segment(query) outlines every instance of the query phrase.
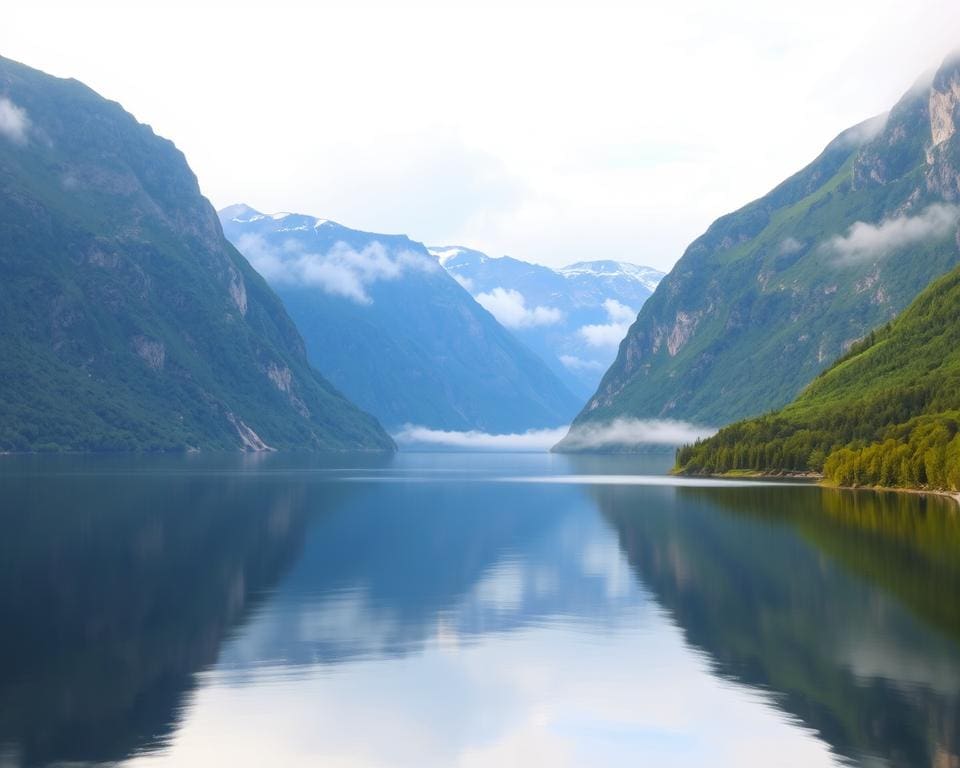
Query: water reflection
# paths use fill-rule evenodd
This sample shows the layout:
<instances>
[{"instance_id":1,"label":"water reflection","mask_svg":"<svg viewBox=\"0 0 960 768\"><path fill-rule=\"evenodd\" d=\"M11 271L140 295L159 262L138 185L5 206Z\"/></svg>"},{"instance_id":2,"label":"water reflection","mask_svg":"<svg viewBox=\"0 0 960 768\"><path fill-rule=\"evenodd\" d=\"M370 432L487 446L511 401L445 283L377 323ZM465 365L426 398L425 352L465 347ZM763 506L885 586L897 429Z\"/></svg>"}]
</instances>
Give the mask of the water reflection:
<instances>
[{"instance_id":1,"label":"water reflection","mask_svg":"<svg viewBox=\"0 0 960 768\"><path fill-rule=\"evenodd\" d=\"M677 514L634 514L638 499L623 487L596 494L599 505L615 530L635 572L682 626L687 641L707 652L721 675L775 692L781 706L818 732L837 753L860 763L898 766L956 766L960 747L960 659L956 619L960 569L960 521L951 501L925 497L780 488L677 491L682 508Z\"/></svg>"},{"instance_id":2,"label":"water reflection","mask_svg":"<svg viewBox=\"0 0 960 768\"><path fill-rule=\"evenodd\" d=\"M576 621L596 631L615 627L624 606L636 605L635 589L622 590L628 572L620 557L611 561L603 547L607 539L580 493L477 483L465 494L462 482L369 484L343 501L336 513L314 522L305 540L303 554L271 602L246 635L226 650L222 667L242 667L245 660L289 674L291 665L332 664L359 657L392 657L416 652L439 636L468 644L483 636L556 620Z\"/></svg>"},{"instance_id":3,"label":"water reflection","mask_svg":"<svg viewBox=\"0 0 960 768\"><path fill-rule=\"evenodd\" d=\"M149 473L135 460L66 459L6 461L0 480L0 620L0 744L5 744L6 764L44 765L56 762L116 762L141 749L164 746L177 724L185 692L194 686L193 673L216 660L222 640L253 608L297 554L303 533L304 489L296 484L252 482L242 472L210 480L210 471L236 470L239 466L158 461Z\"/></svg>"},{"instance_id":4,"label":"water reflection","mask_svg":"<svg viewBox=\"0 0 960 768\"><path fill-rule=\"evenodd\" d=\"M841 757L861 765L956 765L960 655L956 597L960 592L960 525L955 511L938 499L827 492L811 487L685 487L660 483L622 486L614 476L662 471L669 458L433 455L391 457L262 457L258 459L65 459L0 462L0 619L7 630L0 651L0 764L32 766L64 762L152 765L652 765L663 766L838 765Z\"/></svg>"}]
</instances>

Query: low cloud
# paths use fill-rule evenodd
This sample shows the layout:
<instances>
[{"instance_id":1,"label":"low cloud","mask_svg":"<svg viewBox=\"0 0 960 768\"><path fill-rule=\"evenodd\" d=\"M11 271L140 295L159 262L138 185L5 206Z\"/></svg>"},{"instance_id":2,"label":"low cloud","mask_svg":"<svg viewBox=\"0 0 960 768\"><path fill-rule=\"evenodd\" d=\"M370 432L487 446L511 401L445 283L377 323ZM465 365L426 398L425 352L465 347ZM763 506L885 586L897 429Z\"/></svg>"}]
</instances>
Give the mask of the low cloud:
<instances>
[{"instance_id":1,"label":"low cloud","mask_svg":"<svg viewBox=\"0 0 960 768\"><path fill-rule=\"evenodd\" d=\"M22 144L26 143L31 123L25 109L19 107L5 97L0 97L0 135L17 144Z\"/></svg>"},{"instance_id":2,"label":"low cloud","mask_svg":"<svg viewBox=\"0 0 960 768\"><path fill-rule=\"evenodd\" d=\"M928 240L944 237L954 229L960 216L960 207L955 205L935 204L928 207L916 216L903 215L886 219L875 225L858 221L851 226L845 235L838 235L829 240L824 247L838 257L841 263L857 263L882 258L899 249Z\"/></svg>"},{"instance_id":3,"label":"low cloud","mask_svg":"<svg viewBox=\"0 0 960 768\"><path fill-rule=\"evenodd\" d=\"M803 243L795 238L793 237L786 237L780 244L778 248L778 255L789 255L799 252L803 247Z\"/></svg>"},{"instance_id":4,"label":"low cloud","mask_svg":"<svg viewBox=\"0 0 960 768\"><path fill-rule=\"evenodd\" d=\"M475 430L467 431L449 431L408 424L392 436L401 447L427 447L488 452L546 452L563 439L565 447L575 450L606 450L643 445L659 445L672 446L690 443L714 434L715 429L672 420L642 420L622 418L605 424L590 424L568 427L529 430L521 433L493 434Z\"/></svg>"},{"instance_id":5,"label":"low cloud","mask_svg":"<svg viewBox=\"0 0 960 768\"><path fill-rule=\"evenodd\" d=\"M494 434L477 431L453 431L437 430L421 426L408 424L392 437L400 446L428 446L466 450L500 452L546 452L566 434L567 426L550 429L530 430L522 433Z\"/></svg>"},{"instance_id":6,"label":"low cloud","mask_svg":"<svg viewBox=\"0 0 960 768\"><path fill-rule=\"evenodd\" d=\"M885 112L862 122L844 131L834 142L834 146L846 148L860 146L880 135L886 126L889 116L889 112ZM930 85L929 81L921 90L927 90Z\"/></svg>"},{"instance_id":7,"label":"low cloud","mask_svg":"<svg viewBox=\"0 0 960 768\"><path fill-rule=\"evenodd\" d=\"M512 329L556 324L563 320L563 313L558 309L550 307L538 306L528 309L524 297L519 291L498 287L489 292L478 294L475 298L477 302L491 313L504 326Z\"/></svg>"},{"instance_id":8,"label":"low cloud","mask_svg":"<svg viewBox=\"0 0 960 768\"><path fill-rule=\"evenodd\" d=\"M457 283L467 291L471 293L474 288L474 284L472 280L468 277L460 275L453 273L451 273L452 276Z\"/></svg>"},{"instance_id":9,"label":"low cloud","mask_svg":"<svg viewBox=\"0 0 960 768\"><path fill-rule=\"evenodd\" d=\"M575 371L593 371L605 369L605 365L599 361L593 360L585 360L573 355L560 355L559 360L568 370Z\"/></svg>"},{"instance_id":10,"label":"low cloud","mask_svg":"<svg viewBox=\"0 0 960 768\"><path fill-rule=\"evenodd\" d=\"M627 418L619 418L607 423L593 424L589 423L573 426L564 441L564 448L576 450L603 450L642 445L665 445L670 446L686 444L711 436L717 431L713 428L700 426L677 420L643 420Z\"/></svg>"},{"instance_id":11,"label":"low cloud","mask_svg":"<svg viewBox=\"0 0 960 768\"><path fill-rule=\"evenodd\" d=\"M439 269L436 261L413 251L389 252L380 242L374 242L358 251L341 242L336 244L324 254L308 252L298 241L290 239L277 248L257 234L245 234L238 239L237 248L269 283L317 287L327 293L344 297L361 304L373 303L366 289L375 282L397 279L407 271L433 271Z\"/></svg>"},{"instance_id":12,"label":"low cloud","mask_svg":"<svg viewBox=\"0 0 960 768\"><path fill-rule=\"evenodd\" d=\"M614 299L606 299L603 305L609 319L609 323L582 326L577 333L591 346L601 348L616 347L625 336L630 326L636 318L637 312L632 308Z\"/></svg>"}]
</instances>

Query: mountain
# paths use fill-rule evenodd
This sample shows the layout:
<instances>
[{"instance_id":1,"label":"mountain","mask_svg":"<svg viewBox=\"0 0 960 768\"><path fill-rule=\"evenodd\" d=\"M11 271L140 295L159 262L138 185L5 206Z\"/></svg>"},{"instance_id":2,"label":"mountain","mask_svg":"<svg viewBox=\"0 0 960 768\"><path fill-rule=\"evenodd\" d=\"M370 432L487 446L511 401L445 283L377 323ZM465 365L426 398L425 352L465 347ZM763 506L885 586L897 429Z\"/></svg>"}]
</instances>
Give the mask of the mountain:
<instances>
[{"instance_id":1,"label":"mountain","mask_svg":"<svg viewBox=\"0 0 960 768\"><path fill-rule=\"evenodd\" d=\"M806 388L797 399L780 411L727 427L712 438L678 452L678 468L687 473L720 473L732 470L824 472L828 479L843 485L869 485L927 487L960 491L960 267L931 284L893 323L869 335Z\"/></svg>"},{"instance_id":2,"label":"mountain","mask_svg":"<svg viewBox=\"0 0 960 768\"><path fill-rule=\"evenodd\" d=\"M950 57L933 77L922 79L888 113L844 131L808 166L763 197L716 221L688 249L643 308L620 348L617 358L576 422L605 421L621 416L680 419L717 426L783 406L826 366L874 328L894 318L934 278L944 274L958 263L957 219L960 190L960 57Z\"/></svg>"},{"instance_id":3,"label":"mountain","mask_svg":"<svg viewBox=\"0 0 960 768\"><path fill-rule=\"evenodd\" d=\"M508 257L492 258L481 252L457 246L430 247L449 273L503 324L543 358L564 382L582 398L587 398L596 388L603 373L614 359L617 346L642 305L653 292L664 273L651 268L610 260L580 262L557 270Z\"/></svg>"},{"instance_id":4,"label":"mountain","mask_svg":"<svg viewBox=\"0 0 960 768\"><path fill-rule=\"evenodd\" d=\"M545 363L507 331L449 275L423 245L402 235L384 235L354 230L324 219L285 213L266 215L241 204L219 212L225 233L278 292L305 339L309 360L350 398L375 415L391 429L411 424L446 430L479 430L502 433L567 424L582 404L547 367Z\"/></svg>"},{"instance_id":5,"label":"mountain","mask_svg":"<svg viewBox=\"0 0 960 768\"><path fill-rule=\"evenodd\" d=\"M214 210L204 197L180 150L122 109L75 80L58 79L0 57L0 311L0 451L71 450L144 450L306 448L320 449L393 448L392 442L372 417L359 411L310 368L300 336L274 293L224 237Z\"/></svg>"}]
</instances>

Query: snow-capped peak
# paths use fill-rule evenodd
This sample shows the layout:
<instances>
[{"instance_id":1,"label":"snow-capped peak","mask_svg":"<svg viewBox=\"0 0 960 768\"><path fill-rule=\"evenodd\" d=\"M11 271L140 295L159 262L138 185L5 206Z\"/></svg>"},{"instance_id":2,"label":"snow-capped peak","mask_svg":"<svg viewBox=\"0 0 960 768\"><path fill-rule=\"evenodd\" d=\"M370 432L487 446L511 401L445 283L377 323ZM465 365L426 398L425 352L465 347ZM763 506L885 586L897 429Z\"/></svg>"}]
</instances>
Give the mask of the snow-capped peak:
<instances>
[{"instance_id":1,"label":"snow-capped peak","mask_svg":"<svg viewBox=\"0 0 960 768\"><path fill-rule=\"evenodd\" d=\"M462 253L462 248L452 247L450 248L428 248L429 253L437 258L441 265L446 265L446 263L457 256Z\"/></svg>"},{"instance_id":2,"label":"snow-capped peak","mask_svg":"<svg viewBox=\"0 0 960 768\"><path fill-rule=\"evenodd\" d=\"M436 257L441 265L446 267L450 261L462 256L474 255L478 256L481 263L486 261L488 257L484 254L477 251L473 251L467 248L456 246L439 246L429 247L428 245L427 249L430 254Z\"/></svg>"},{"instance_id":3,"label":"snow-capped peak","mask_svg":"<svg viewBox=\"0 0 960 768\"><path fill-rule=\"evenodd\" d=\"M263 218L263 214L249 206L245 204L235 204L222 209L219 213L221 217L240 223L244 223L256 220L259 218Z\"/></svg>"},{"instance_id":4,"label":"snow-capped peak","mask_svg":"<svg viewBox=\"0 0 960 768\"><path fill-rule=\"evenodd\" d=\"M590 275L598 277L620 277L638 281L652 292L665 274L661 271L648 267L612 260L598 260L573 263L556 271L565 277L571 278L583 275Z\"/></svg>"}]
</instances>

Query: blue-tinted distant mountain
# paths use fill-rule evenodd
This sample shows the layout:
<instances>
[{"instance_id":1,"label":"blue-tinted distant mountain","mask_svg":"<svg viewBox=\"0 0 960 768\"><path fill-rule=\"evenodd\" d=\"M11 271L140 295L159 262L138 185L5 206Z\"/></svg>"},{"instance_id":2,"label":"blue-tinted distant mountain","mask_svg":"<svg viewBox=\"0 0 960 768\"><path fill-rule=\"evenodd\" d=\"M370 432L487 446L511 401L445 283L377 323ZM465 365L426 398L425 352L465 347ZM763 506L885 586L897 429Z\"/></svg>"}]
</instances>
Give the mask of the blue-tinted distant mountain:
<instances>
[{"instance_id":1,"label":"blue-tinted distant mountain","mask_svg":"<svg viewBox=\"0 0 960 768\"><path fill-rule=\"evenodd\" d=\"M56 78L0 57L0 328L0 451L89 451L302 448L322 449L393 448L393 443L372 417L359 411L309 367L302 341L277 296L224 237L213 208L203 196L182 152L125 111L77 81Z\"/></svg>"},{"instance_id":2,"label":"blue-tinted distant mountain","mask_svg":"<svg viewBox=\"0 0 960 768\"><path fill-rule=\"evenodd\" d=\"M313 364L356 402L379 417L390 429L413 423L437 429L509 432L566 424L582 404L537 355L524 346L447 273L423 245L402 235L386 235L357 231L326 220L298 214L262 214L246 206L232 206L220 212L225 233L279 293L303 335Z\"/></svg>"},{"instance_id":3,"label":"blue-tinted distant mountain","mask_svg":"<svg viewBox=\"0 0 960 768\"><path fill-rule=\"evenodd\" d=\"M543 358L574 391L585 397L591 394L616 355L618 345L646 299L653 293L663 274L655 269L612 260L584 261L557 270L508 257L492 258L478 251L455 246L430 248L448 271L484 306Z\"/></svg>"}]
</instances>

